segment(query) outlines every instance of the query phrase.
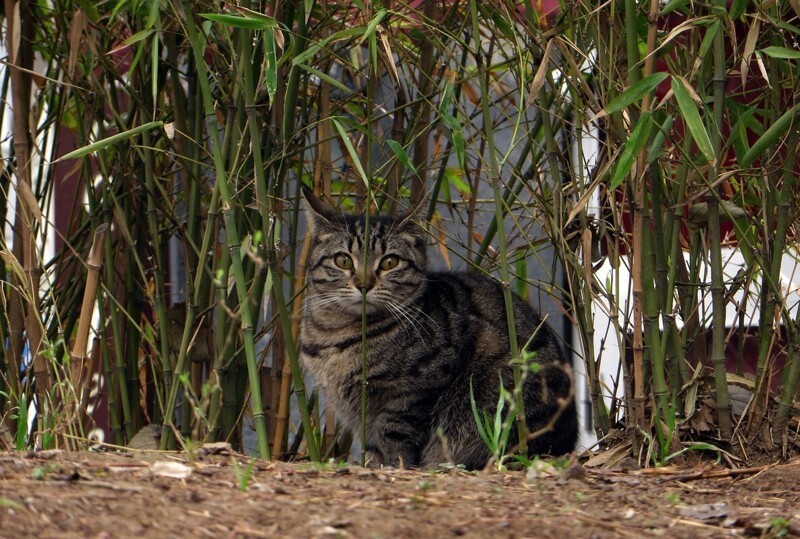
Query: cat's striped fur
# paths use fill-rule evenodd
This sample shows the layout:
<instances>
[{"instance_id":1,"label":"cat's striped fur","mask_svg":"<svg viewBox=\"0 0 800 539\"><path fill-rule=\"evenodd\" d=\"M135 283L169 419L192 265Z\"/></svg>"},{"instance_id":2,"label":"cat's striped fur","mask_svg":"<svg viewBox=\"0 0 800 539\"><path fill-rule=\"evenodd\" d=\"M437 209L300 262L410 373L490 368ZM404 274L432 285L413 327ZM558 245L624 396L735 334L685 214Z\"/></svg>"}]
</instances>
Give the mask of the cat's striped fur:
<instances>
[{"instance_id":1,"label":"cat's striped fur","mask_svg":"<svg viewBox=\"0 0 800 539\"><path fill-rule=\"evenodd\" d=\"M470 406L470 379L478 408L493 414L498 400L499 376L510 390L513 385L506 317L501 285L493 279L475 274L426 272L425 232L409 218L371 217L366 240L364 217L343 215L305 190L312 240L307 269L307 286L301 326L301 360L334 408L342 425L357 435L360 431L362 383L362 288L366 288L367 355L368 362L366 451L371 465L433 466L450 461L472 468L484 467L491 455L478 433ZM570 389L571 372L553 334L526 302L514 295L516 331L520 348L534 335L527 349L535 352L534 360L541 365L539 374L528 373L523 387L526 419L531 433L540 429L559 413L554 429L529 441L530 453L560 455L573 450L577 434L576 410ZM444 449L437 427L447 442ZM515 445L515 433L509 445Z\"/></svg>"}]
</instances>

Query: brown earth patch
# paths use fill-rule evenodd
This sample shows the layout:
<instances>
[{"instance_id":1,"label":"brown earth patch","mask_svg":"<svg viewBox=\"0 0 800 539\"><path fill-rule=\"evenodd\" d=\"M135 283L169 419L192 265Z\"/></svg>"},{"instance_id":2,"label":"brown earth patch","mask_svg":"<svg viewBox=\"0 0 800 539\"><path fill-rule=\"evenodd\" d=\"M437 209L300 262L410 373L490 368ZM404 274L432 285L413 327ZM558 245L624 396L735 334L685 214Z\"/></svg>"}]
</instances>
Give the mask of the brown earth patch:
<instances>
[{"instance_id":1,"label":"brown earth patch","mask_svg":"<svg viewBox=\"0 0 800 539\"><path fill-rule=\"evenodd\" d=\"M800 459L754 468L735 470L707 465L630 471L595 470L576 464L561 472L545 464L537 473L387 470L265 462L217 449L217 454L200 454L191 459L186 454L166 453L41 452L37 453L0 453L0 537L93 538L118 537L210 537L229 538L290 537L532 537L543 538L660 536L665 537L800 536Z\"/></svg>"}]
</instances>

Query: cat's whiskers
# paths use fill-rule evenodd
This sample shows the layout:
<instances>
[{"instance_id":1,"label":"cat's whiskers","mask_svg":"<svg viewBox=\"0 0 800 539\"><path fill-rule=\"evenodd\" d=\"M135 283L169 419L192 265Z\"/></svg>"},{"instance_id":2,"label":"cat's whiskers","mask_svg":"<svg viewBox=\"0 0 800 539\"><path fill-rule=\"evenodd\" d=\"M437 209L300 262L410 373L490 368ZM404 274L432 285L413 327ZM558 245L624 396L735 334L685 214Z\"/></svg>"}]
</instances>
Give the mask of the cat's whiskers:
<instances>
[{"instance_id":1,"label":"cat's whiskers","mask_svg":"<svg viewBox=\"0 0 800 539\"><path fill-rule=\"evenodd\" d=\"M405 309L415 315L420 316L427 318L426 322L419 321L419 323L426 325L432 324L432 329L436 330L439 329L439 325L431 316L426 313L419 307L412 304L403 305Z\"/></svg>"},{"instance_id":2,"label":"cat's whiskers","mask_svg":"<svg viewBox=\"0 0 800 539\"><path fill-rule=\"evenodd\" d=\"M330 292L306 297L306 303L304 308L310 311L316 310L322 308L329 309L331 305L338 306L335 310L336 314L340 314L345 311L345 306L342 301L342 295L335 292Z\"/></svg>"},{"instance_id":3,"label":"cat's whiskers","mask_svg":"<svg viewBox=\"0 0 800 539\"><path fill-rule=\"evenodd\" d=\"M407 309L403 305L390 301L383 303L388 309L393 318L397 320L401 327L403 327L407 335L409 334L408 324L414 329L421 340L425 340L426 336L429 340L431 337L424 324L410 315ZM420 330L420 329L425 332L425 338ZM405 323L407 321L408 325Z\"/></svg>"}]
</instances>

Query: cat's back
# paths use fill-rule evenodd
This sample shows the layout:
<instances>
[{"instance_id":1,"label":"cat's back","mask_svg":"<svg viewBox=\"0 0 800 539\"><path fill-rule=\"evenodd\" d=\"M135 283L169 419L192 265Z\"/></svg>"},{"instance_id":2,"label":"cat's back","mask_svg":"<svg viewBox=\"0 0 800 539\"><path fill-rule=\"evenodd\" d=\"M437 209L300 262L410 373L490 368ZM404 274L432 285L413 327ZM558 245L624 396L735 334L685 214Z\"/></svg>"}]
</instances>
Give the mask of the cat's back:
<instances>
[{"instance_id":1,"label":"cat's back","mask_svg":"<svg viewBox=\"0 0 800 539\"><path fill-rule=\"evenodd\" d=\"M469 337L474 344L483 349L483 356L509 348L507 319L503 285L492 277L475 273L451 272L430 272L427 276L427 284L424 299L429 309L445 311L450 319L463 320L463 324L456 325L460 334L454 336L464 338ZM517 294L512 292L513 312L518 345L537 352L540 361L566 361L554 333L537 312ZM445 325L453 330L454 324Z\"/></svg>"}]
</instances>

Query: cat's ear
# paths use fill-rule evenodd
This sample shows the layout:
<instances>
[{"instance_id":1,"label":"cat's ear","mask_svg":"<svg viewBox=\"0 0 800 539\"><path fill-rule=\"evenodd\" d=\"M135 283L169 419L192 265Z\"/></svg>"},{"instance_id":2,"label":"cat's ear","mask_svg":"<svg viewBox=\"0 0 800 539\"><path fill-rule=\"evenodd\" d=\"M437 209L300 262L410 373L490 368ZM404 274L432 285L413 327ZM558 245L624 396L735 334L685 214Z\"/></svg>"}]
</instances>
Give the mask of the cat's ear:
<instances>
[{"instance_id":1,"label":"cat's ear","mask_svg":"<svg viewBox=\"0 0 800 539\"><path fill-rule=\"evenodd\" d=\"M302 185L301 190L305 201L304 205L306 210L308 226L312 234L322 228L338 222L342 220L342 214L330 205L319 198L311 190Z\"/></svg>"},{"instance_id":2,"label":"cat's ear","mask_svg":"<svg viewBox=\"0 0 800 539\"><path fill-rule=\"evenodd\" d=\"M401 214L397 217L400 227L413 234L422 237L426 236L426 214L425 209L430 198L430 192L426 192L421 198L412 208Z\"/></svg>"}]
</instances>

